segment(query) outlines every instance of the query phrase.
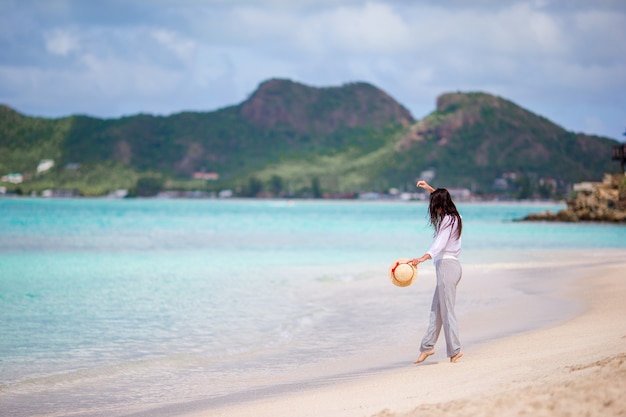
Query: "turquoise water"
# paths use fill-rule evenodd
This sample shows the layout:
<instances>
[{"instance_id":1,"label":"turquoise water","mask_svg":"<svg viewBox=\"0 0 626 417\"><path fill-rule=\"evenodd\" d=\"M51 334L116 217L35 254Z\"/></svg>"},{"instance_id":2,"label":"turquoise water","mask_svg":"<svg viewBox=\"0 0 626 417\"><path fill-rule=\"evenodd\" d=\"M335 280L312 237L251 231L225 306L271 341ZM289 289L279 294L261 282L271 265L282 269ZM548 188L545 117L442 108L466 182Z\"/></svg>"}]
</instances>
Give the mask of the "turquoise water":
<instances>
[{"instance_id":1,"label":"turquoise water","mask_svg":"<svg viewBox=\"0 0 626 417\"><path fill-rule=\"evenodd\" d=\"M427 227L425 203L276 200L89 200L0 199L0 414L16 416L42 415L126 415L160 405L225 397L279 381L298 380L301 364L320 364L346 357L371 353L393 340L410 343L416 335L398 336L400 323L393 305L407 301L413 311L426 311L431 300L427 289L397 292L386 276L388 265L399 256L421 256L429 246L433 231ZM531 212L563 208L552 204L459 203L463 219L463 266L486 263L526 250L626 248L626 227L614 225L513 222ZM489 298L459 300L460 312L484 307ZM421 273L426 278L433 273L426 267Z\"/></svg>"}]
</instances>

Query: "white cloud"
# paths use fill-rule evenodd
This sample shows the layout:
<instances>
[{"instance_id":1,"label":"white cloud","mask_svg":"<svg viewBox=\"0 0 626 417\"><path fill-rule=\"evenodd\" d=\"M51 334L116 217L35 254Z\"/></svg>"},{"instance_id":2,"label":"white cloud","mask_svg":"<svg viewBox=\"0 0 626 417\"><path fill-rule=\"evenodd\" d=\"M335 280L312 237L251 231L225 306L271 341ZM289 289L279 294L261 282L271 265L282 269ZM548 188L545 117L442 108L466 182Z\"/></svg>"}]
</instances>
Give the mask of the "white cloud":
<instances>
[{"instance_id":1,"label":"white cloud","mask_svg":"<svg viewBox=\"0 0 626 417\"><path fill-rule=\"evenodd\" d=\"M388 4L368 2L358 7L339 7L319 15L315 15L304 22L303 28L318 35L330 49L336 49L343 53L360 54L376 54L387 55L405 50L411 46L412 39L410 29L402 17Z\"/></svg>"},{"instance_id":2,"label":"white cloud","mask_svg":"<svg viewBox=\"0 0 626 417\"><path fill-rule=\"evenodd\" d=\"M173 52L178 58L188 63L193 62L198 44L194 41L186 38L173 31L164 29L156 29L151 31L151 35L162 45Z\"/></svg>"},{"instance_id":3,"label":"white cloud","mask_svg":"<svg viewBox=\"0 0 626 417\"><path fill-rule=\"evenodd\" d=\"M595 126L614 137L620 137L626 115L626 100L621 92L626 91L626 5L616 0L583 1L523 0L508 2L489 0L470 2L459 0L303 0L215 0L199 2L195 0L158 0L132 2L132 14L118 8L116 2L99 5L96 12L79 0L49 0L46 7L37 7L31 2L15 2L0 19L0 75L0 98L0 102L20 103L22 110L37 109L39 114L59 115L86 112L108 117L119 115L119 111L169 113L191 108L209 110L242 102L262 80L273 77L287 77L310 85L325 86L365 80L383 89L421 118L434 109L436 96L446 91L484 91L504 96L571 129L582 130ZM586 123L595 117L603 123ZM577 103L576 111L571 111L571 103Z\"/></svg>"},{"instance_id":4,"label":"white cloud","mask_svg":"<svg viewBox=\"0 0 626 417\"><path fill-rule=\"evenodd\" d=\"M47 51L54 55L66 56L75 51L80 50L80 43L78 39L74 34L67 30L61 29L56 29L44 34L44 40Z\"/></svg>"}]
</instances>

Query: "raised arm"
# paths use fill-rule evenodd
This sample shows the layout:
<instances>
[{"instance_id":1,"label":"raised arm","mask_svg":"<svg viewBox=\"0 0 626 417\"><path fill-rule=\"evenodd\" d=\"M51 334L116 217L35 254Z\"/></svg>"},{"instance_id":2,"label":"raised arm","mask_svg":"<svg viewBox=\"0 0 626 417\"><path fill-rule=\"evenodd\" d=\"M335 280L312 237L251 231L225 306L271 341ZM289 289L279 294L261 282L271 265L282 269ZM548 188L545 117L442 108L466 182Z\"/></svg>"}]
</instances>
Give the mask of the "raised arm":
<instances>
[{"instance_id":1,"label":"raised arm","mask_svg":"<svg viewBox=\"0 0 626 417\"><path fill-rule=\"evenodd\" d=\"M420 188L423 188L427 190L431 193L436 190L425 181L423 180L421 180L417 182L416 186Z\"/></svg>"}]
</instances>

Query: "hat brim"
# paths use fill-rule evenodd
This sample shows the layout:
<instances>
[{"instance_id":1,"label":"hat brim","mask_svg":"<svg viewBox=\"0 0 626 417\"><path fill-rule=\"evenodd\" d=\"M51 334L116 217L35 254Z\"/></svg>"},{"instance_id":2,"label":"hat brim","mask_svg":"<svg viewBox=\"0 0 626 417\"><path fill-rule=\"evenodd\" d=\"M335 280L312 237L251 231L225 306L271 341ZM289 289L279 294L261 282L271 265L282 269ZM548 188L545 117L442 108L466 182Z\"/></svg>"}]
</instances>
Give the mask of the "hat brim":
<instances>
[{"instance_id":1,"label":"hat brim","mask_svg":"<svg viewBox=\"0 0 626 417\"><path fill-rule=\"evenodd\" d=\"M411 285L413 281L417 275L417 268L415 265L409 264L410 258L399 258L391 264L388 271L389 277L393 284L399 287L405 287ZM394 272L399 264L406 264L412 267L413 273L410 279L401 281L396 278Z\"/></svg>"}]
</instances>

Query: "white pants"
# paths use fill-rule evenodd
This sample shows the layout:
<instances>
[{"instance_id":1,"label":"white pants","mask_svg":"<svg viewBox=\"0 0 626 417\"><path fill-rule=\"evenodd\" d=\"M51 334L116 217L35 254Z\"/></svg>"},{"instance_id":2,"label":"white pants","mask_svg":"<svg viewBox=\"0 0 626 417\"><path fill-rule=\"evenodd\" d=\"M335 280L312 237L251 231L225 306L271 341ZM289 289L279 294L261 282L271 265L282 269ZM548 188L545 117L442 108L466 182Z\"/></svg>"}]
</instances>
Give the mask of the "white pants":
<instances>
[{"instance_id":1,"label":"white pants","mask_svg":"<svg viewBox=\"0 0 626 417\"><path fill-rule=\"evenodd\" d=\"M447 357L455 356L460 350L460 344L456 316L454 311L456 295L456 288L462 276L462 270L460 262L455 259L443 259L435 262L437 284L432 303L431 308L428 328L422 340L420 349L422 352L433 350L443 326L447 349Z\"/></svg>"}]
</instances>

